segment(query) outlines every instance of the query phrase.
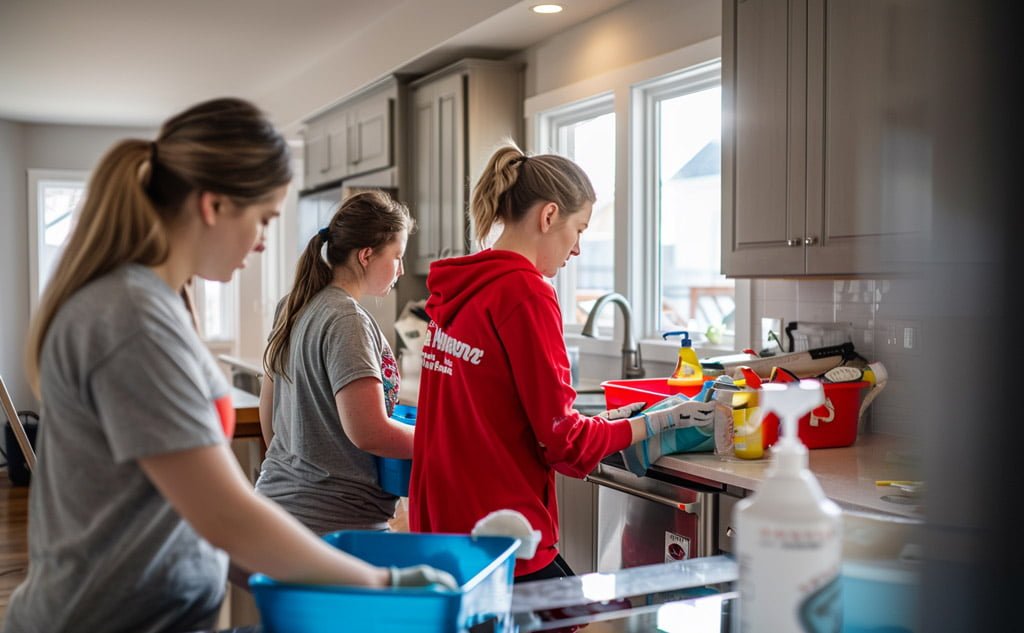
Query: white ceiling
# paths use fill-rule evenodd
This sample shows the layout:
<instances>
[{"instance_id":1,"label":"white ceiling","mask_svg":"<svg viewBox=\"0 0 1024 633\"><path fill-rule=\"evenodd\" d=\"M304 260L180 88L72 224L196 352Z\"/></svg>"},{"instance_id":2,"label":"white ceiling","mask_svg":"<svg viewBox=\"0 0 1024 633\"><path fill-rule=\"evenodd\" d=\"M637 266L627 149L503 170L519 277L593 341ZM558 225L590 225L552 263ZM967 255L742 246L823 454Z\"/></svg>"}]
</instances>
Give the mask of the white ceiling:
<instances>
[{"instance_id":1,"label":"white ceiling","mask_svg":"<svg viewBox=\"0 0 1024 633\"><path fill-rule=\"evenodd\" d=\"M0 0L0 119L27 122L109 125L154 126L172 113L192 103L215 96L234 95L254 100L286 127L380 77L395 71L425 72L468 53L498 56L522 49L619 4L626 0L563 0L566 10L554 16L539 16L528 10L537 1L483 0Z\"/></svg>"}]
</instances>

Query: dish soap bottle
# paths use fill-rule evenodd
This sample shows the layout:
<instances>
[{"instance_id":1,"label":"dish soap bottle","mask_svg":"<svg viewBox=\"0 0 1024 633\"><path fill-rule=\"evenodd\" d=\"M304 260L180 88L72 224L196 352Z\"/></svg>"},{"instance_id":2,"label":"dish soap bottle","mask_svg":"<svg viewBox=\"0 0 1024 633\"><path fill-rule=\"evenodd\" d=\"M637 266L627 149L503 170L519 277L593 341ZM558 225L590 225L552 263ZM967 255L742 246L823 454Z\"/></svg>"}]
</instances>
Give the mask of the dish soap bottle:
<instances>
[{"instance_id":1,"label":"dish soap bottle","mask_svg":"<svg viewBox=\"0 0 1024 633\"><path fill-rule=\"evenodd\" d=\"M841 630L842 610L840 575L842 549L841 532L841 510L825 496L820 485L808 468L808 451L797 435L797 424L800 417L824 402L822 384L812 379L790 384L764 384L758 396L762 412L775 411L782 420L782 436L772 448L772 462L756 492L737 503L733 516L736 529L736 550L739 567L739 631L746 633L832 632Z\"/></svg>"},{"instance_id":2,"label":"dish soap bottle","mask_svg":"<svg viewBox=\"0 0 1024 633\"><path fill-rule=\"evenodd\" d=\"M667 385L675 387L701 387L704 382L702 368L695 351L692 347L692 343L687 331L672 331L663 333L663 338L667 340L671 336L681 335L681 344L675 369L671 377L667 381Z\"/></svg>"}]
</instances>

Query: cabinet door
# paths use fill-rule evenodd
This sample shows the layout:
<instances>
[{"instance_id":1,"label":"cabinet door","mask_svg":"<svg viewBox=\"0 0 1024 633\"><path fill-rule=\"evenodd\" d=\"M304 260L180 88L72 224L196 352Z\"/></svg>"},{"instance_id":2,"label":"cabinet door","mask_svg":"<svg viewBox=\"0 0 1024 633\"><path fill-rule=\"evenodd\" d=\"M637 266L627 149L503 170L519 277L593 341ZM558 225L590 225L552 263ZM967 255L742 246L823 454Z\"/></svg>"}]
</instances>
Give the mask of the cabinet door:
<instances>
[{"instance_id":1,"label":"cabinet door","mask_svg":"<svg viewBox=\"0 0 1024 633\"><path fill-rule=\"evenodd\" d=\"M310 188L328 180L328 172L330 168L328 136L325 125L311 125L307 128L305 140L305 169L304 188Z\"/></svg>"},{"instance_id":2,"label":"cabinet door","mask_svg":"<svg viewBox=\"0 0 1024 633\"><path fill-rule=\"evenodd\" d=\"M801 44L806 37L804 0L728 0L723 6L723 223L723 272L728 275L783 275L804 273L804 131L805 63Z\"/></svg>"},{"instance_id":3,"label":"cabinet door","mask_svg":"<svg viewBox=\"0 0 1024 633\"><path fill-rule=\"evenodd\" d=\"M440 168L436 158L438 126L437 105L433 92L428 85L416 90L413 97L412 130L412 149L413 213L417 220L417 231L416 235L417 253L413 268L417 274L427 274L430 263L438 258L440 251L440 225L437 175Z\"/></svg>"},{"instance_id":4,"label":"cabinet door","mask_svg":"<svg viewBox=\"0 0 1024 633\"><path fill-rule=\"evenodd\" d=\"M465 219L466 190L465 183L465 106L464 76L457 74L417 87L413 99L413 163L414 212L418 221L417 256L414 269L417 274L427 274L430 263L438 259L466 254Z\"/></svg>"},{"instance_id":5,"label":"cabinet door","mask_svg":"<svg viewBox=\"0 0 1024 633\"><path fill-rule=\"evenodd\" d=\"M929 67L923 22L913 6L901 0L809 0L808 115L807 232L812 243L807 249L807 271L814 274L877 273L902 272L920 256L928 223L930 149L926 116L927 74L919 71Z\"/></svg>"},{"instance_id":6,"label":"cabinet door","mask_svg":"<svg viewBox=\"0 0 1024 633\"><path fill-rule=\"evenodd\" d=\"M354 174L367 172L388 167L392 164L391 140L392 102L387 93L371 97L357 105L354 111L350 128L349 151L349 173Z\"/></svg>"},{"instance_id":7,"label":"cabinet door","mask_svg":"<svg viewBox=\"0 0 1024 633\"><path fill-rule=\"evenodd\" d=\"M435 87L438 122L438 143L437 147L439 212L440 222L440 258L458 256L467 254L466 218L467 186L466 182L465 133L465 105L464 76L460 74L439 81Z\"/></svg>"},{"instance_id":8,"label":"cabinet door","mask_svg":"<svg viewBox=\"0 0 1024 633\"><path fill-rule=\"evenodd\" d=\"M348 151L348 139L349 129L348 124L349 114L346 110L334 114L325 120L328 137L328 153L329 167L326 172L325 181L332 181L340 179L349 174Z\"/></svg>"}]
</instances>

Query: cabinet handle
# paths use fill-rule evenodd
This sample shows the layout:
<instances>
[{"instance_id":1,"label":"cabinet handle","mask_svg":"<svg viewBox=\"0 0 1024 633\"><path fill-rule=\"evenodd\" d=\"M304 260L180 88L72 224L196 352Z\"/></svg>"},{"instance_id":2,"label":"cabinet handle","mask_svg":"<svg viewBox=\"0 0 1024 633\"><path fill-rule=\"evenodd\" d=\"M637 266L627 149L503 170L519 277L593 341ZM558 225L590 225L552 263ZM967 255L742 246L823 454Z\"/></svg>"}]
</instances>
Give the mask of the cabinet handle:
<instances>
[{"instance_id":1,"label":"cabinet handle","mask_svg":"<svg viewBox=\"0 0 1024 633\"><path fill-rule=\"evenodd\" d=\"M816 236L809 236L804 238L803 243L805 245L809 246L813 245L817 243L818 239Z\"/></svg>"},{"instance_id":2,"label":"cabinet handle","mask_svg":"<svg viewBox=\"0 0 1024 633\"><path fill-rule=\"evenodd\" d=\"M799 239L800 238L796 238L794 239L788 239L786 242L787 246L792 247L794 247L799 246L803 244L803 240Z\"/></svg>"},{"instance_id":3,"label":"cabinet handle","mask_svg":"<svg viewBox=\"0 0 1024 633\"><path fill-rule=\"evenodd\" d=\"M605 477L591 473L586 476L585 480L600 486L603 486L616 491L660 504L688 513L695 514L699 514L702 509L702 504L700 501L688 503L680 502L673 499L627 486Z\"/></svg>"}]
</instances>

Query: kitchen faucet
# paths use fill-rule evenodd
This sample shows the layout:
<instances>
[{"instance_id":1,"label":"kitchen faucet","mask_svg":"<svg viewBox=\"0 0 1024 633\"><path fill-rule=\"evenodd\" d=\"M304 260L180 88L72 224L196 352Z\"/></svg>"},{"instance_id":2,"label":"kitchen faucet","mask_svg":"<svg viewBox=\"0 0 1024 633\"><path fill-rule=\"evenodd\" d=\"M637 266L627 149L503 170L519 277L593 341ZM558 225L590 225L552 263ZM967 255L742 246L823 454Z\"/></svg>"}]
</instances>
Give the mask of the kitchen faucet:
<instances>
[{"instance_id":1,"label":"kitchen faucet","mask_svg":"<svg viewBox=\"0 0 1024 633\"><path fill-rule=\"evenodd\" d=\"M623 379L641 378L645 376L640 350L632 330L632 311L627 299L619 293L613 292L601 296L595 302L589 313L581 334L591 338L595 337L595 333L597 317L602 308L609 302L618 305L623 315L624 323L624 337L622 351L622 375Z\"/></svg>"}]
</instances>

